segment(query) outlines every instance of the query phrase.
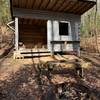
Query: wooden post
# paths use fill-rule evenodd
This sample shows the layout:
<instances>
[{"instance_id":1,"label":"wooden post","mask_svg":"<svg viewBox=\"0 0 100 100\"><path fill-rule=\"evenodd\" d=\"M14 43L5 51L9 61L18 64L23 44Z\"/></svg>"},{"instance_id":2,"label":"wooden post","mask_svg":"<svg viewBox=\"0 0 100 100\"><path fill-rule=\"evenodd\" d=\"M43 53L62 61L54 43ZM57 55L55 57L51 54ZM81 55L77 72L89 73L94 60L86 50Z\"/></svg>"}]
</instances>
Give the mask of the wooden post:
<instances>
[{"instance_id":1,"label":"wooden post","mask_svg":"<svg viewBox=\"0 0 100 100\"><path fill-rule=\"evenodd\" d=\"M76 33L75 31L76 35L76 40L79 41L80 41L80 24L79 23L75 23L75 29ZM77 47L77 54L80 58L80 44L78 44Z\"/></svg>"},{"instance_id":2,"label":"wooden post","mask_svg":"<svg viewBox=\"0 0 100 100\"><path fill-rule=\"evenodd\" d=\"M0 26L0 50L2 47L2 30Z\"/></svg>"},{"instance_id":3,"label":"wooden post","mask_svg":"<svg viewBox=\"0 0 100 100\"><path fill-rule=\"evenodd\" d=\"M48 43L48 48L49 50L52 54L53 56L54 52L54 47L52 43L51 45L51 41L53 41L53 36L54 38L53 33L54 35L53 30L53 24L52 20L48 20L47 25L47 37L48 41L47 39Z\"/></svg>"},{"instance_id":4,"label":"wooden post","mask_svg":"<svg viewBox=\"0 0 100 100\"><path fill-rule=\"evenodd\" d=\"M64 48L66 52L67 41L64 42Z\"/></svg>"},{"instance_id":5,"label":"wooden post","mask_svg":"<svg viewBox=\"0 0 100 100\"><path fill-rule=\"evenodd\" d=\"M19 34L18 21L18 17L16 17L15 20L15 49L17 52L19 48L18 45L19 38Z\"/></svg>"}]
</instances>

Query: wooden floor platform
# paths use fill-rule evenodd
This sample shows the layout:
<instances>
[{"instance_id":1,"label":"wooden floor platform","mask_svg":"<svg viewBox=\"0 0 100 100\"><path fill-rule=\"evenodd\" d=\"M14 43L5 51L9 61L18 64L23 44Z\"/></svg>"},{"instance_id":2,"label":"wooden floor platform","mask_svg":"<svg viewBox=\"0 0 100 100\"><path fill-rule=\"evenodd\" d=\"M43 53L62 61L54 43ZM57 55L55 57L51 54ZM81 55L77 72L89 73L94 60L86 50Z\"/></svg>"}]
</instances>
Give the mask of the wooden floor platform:
<instances>
[{"instance_id":1,"label":"wooden floor platform","mask_svg":"<svg viewBox=\"0 0 100 100\"><path fill-rule=\"evenodd\" d=\"M21 49L17 51L14 51L14 55L13 58L16 59L23 59L27 57L35 57L48 56L52 54L46 49Z\"/></svg>"}]
</instances>

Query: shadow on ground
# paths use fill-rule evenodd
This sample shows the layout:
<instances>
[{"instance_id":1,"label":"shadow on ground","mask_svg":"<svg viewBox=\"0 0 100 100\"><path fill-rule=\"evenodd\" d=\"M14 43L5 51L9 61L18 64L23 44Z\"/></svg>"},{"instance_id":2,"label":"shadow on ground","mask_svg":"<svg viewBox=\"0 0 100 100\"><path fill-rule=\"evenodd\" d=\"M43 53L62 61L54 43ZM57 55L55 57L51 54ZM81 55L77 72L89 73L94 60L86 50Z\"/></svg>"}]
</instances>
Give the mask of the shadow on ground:
<instances>
[{"instance_id":1,"label":"shadow on ground","mask_svg":"<svg viewBox=\"0 0 100 100\"><path fill-rule=\"evenodd\" d=\"M55 70L51 73L54 73L48 79L48 73L50 73L46 70L42 70L42 73L37 72L35 68L38 65L32 64L34 65L24 65L25 67L20 69L20 70L15 73L11 73L13 74L9 77L9 79L4 81L0 81L0 100L58 100L59 97L59 100L89 100L91 97L91 100L99 100L100 96L100 90L95 88L95 89L90 87L90 86L85 83L81 78L77 77L75 72L74 71L74 70L63 69L57 70ZM65 82L63 83L56 83L52 82L52 78L56 75L58 75L62 77L64 74L67 78L66 74L67 75L71 76L69 77L75 79L75 82L65 80ZM62 91L59 91L60 90Z\"/></svg>"}]
</instances>

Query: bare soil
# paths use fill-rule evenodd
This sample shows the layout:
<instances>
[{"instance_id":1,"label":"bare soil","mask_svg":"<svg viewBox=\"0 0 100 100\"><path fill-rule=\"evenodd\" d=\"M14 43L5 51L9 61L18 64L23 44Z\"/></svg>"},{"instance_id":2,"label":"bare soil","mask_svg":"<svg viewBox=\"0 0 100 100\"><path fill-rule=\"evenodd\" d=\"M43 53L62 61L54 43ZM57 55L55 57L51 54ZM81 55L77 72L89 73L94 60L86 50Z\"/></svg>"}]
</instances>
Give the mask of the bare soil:
<instances>
[{"instance_id":1,"label":"bare soil","mask_svg":"<svg viewBox=\"0 0 100 100\"><path fill-rule=\"evenodd\" d=\"M54 61L66 59L67 60L72 60L77 58L77 57L69 55L64 55L64 58L62 57L55 56L55 58L49 57L51 56L45 57L36 58L24 59L20 59L14 60L11 53L11 55L7 56L7 57L0 60L0 100L99 100L100 98L100 57L98 56L83 54L81 58L87 62L90 62L92 65L86 68L84 66L83 71L83 78L79 77L76 73L75 69L71 68L69 64L55 65L57 66L53 69L52 73L48 74L49 72L50 71L46 68L42 68L42 70L38 70L36 69L40 62Z\"/></svg>"}]
</instances>

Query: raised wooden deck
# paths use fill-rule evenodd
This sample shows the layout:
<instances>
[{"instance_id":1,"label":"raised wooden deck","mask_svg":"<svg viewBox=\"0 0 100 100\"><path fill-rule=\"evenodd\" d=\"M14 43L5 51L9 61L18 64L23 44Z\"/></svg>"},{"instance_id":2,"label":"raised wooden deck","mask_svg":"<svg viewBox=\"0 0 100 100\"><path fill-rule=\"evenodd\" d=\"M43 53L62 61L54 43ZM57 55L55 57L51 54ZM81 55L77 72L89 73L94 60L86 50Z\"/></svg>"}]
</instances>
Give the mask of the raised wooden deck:
<instances>
[{"instance_id":1,"label":"raised wooden deck","mask_svg":"<svg viewBox=\"0 0 100 100\"><path fill-rule=\"evenodd\" d=\"M27 57L35 57L48 56L52 54L46 49L19 49L18 51L14 51L14 57L13 55L14 59L23 59Z\"/></svg>"}]
</instances>

